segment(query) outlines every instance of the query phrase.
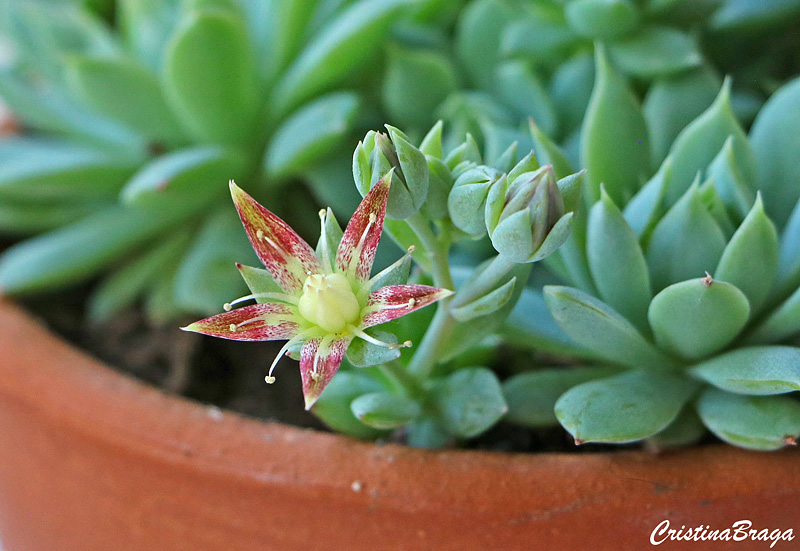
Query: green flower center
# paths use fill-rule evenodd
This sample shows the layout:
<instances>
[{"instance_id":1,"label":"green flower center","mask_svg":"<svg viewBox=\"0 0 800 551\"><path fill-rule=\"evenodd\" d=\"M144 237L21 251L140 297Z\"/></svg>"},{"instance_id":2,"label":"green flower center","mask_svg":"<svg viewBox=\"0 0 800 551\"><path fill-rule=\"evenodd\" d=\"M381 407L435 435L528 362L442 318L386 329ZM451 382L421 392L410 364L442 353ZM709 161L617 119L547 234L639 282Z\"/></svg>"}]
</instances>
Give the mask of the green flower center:
<instances>
[{"instance_id":1,"label":"green flower center","mask_svg":"<svg viewBox=\"0 0 800 551\"><path fill-rule=\"evenodd\" d=\"M303 288L303 293L298 303L299 312L303 317L330 333L337 333L345 329L349 324L353 324L358 320L361 308L358 300L345 276L341 274L335 273L326 275L318 274L309 275L306 279Z\"/></svg>"}]
</instances>

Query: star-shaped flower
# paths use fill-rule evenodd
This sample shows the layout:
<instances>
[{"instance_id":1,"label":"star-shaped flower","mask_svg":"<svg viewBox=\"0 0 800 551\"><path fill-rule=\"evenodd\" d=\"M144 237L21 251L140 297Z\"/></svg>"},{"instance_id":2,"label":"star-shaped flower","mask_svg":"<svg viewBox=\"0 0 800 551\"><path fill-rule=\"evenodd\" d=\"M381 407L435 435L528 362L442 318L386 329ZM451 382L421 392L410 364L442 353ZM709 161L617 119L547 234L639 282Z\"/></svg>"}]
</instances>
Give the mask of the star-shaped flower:
<instances>
[{"instance_id":1,"label":"star-shaped flower","mask_svg":"<svg viewBox=\"0 0 800 551\"><path fill-rule=\"evenodd\" d=\"M391 267L370 279L370 274L382 231L391 178L391 173L378 182L364 198L343 233L335 257L326 244L326 211L321 211L322 233L319 255L286 223L258 203L231 181L230 186L233 200L254 250L276 283L274 292L255 293L232 303L255 299L263 302L232 310L229 303L225 312L194 323L182 329L222 338L247 341L288 340L274 361L266 378L267 382L273 382L272 372L279 359L292 348L300 347L300 367L306 409L310 409L337 371L351 342L357 337L376 345L394 348L412 345L407 341L399 345L381 342L366 333L366 329L395 319L449 296L452 291L424 285L404 284L373 288Z\"/></svg>"}]
</instances>

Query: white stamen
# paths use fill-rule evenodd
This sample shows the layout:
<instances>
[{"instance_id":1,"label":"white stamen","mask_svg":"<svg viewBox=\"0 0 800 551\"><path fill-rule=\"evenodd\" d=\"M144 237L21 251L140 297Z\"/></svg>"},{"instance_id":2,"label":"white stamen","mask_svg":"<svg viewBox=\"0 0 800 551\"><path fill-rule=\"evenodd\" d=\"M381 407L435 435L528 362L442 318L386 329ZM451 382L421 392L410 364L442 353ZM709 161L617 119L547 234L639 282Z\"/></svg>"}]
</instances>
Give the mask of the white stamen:
<instances>
[{"instance_id":1,"label":"white stamen","mask_svg":"<svg viewBox=\"0 0 800 551\"><path fill-rule=\"evenodd\" d=\"M225 311L230 311L234 305L247 301L261 298L270 299L281 301L291 304L296 305L298 304L298 298L282 293L272 293L268 292L266 293L255 293L237 299L229 303L225 303L223 307Z\"/></svg>"},{"instance_id":2,"label":"white stamen","mask_svg":"<svg viewBox=\"0 0 800 551\"><path fill-rule=\"evenodd\" d=\"M350 326L350 331L362 339L372 344L390 349L406 348L412 346L412 342L409 340L397 344L387 343L374 338L362 330L354 326Z\"/></svg>"},{"instance_id":3,"label":"white stamen","mask_svg":"<svg viewBox=\"0 0 800 551\"><path fill-rule=\"evenodd\" d=\"M402 256L402 257L392 264L378 273L369 280L369 288L376 282L403 263L416 249L415 245L411 245L407 250L407 253Z\"/></svg>"},{"instance_id":4,"label":"white stamen","mask_svg":"<svg viewBox=\"0 0 800 551\"><path fill-rule=\"evenodd\" d=\"M287 341L282 347L274 359L269 369L268 374L265 378L265 380L268 384L272 384L275 380L272 374L280 359L287 353L290 348L305 338L306 334L304 331L296 335Z\"/></svg>"},{"instance_id":5,"label":"white stamen","mask_svg":"<svg viewBox=\"0 0 800 551\"><path fill-rule=\"evenodd\" d=\"M330 257L330 252L325 230L327 210L322 208L319 212L319 216L321 221L321 230L320 234L321 244L320 256L323 264L323 267L327 273L332 273L333 269Z\"/></svg>"},{"instance_id":6,"label":"white stamen","mask_svg":"<svg viewBox=\"0 0 800 551\"><path fill-rule=\"evenodd\" d=\"M351 269L354 263L357 266L360 261L361 257L361 253L364 247L366 239L372 227L376 221L377 217L374 213L370 213L369 217L369 221L362 234L351 258L350 263Z\"/></svg>"}]
</instances>

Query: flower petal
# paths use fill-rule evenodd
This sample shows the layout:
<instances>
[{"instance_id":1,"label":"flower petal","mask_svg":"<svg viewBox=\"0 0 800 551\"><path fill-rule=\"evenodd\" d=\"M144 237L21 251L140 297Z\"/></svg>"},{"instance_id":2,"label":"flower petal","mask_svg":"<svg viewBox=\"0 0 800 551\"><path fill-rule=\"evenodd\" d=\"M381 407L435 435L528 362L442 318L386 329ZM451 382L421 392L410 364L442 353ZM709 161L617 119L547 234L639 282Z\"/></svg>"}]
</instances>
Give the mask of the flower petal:
<instances>
[{"instance_id":1,"label":"flower petal","mask_svg":"<svg viewBox=\"0 0 800 551\"><path fill-rule=\"evenodd\" d=\"M391 173L380 180L364 198L348 224L338 248L336 262L339 270L355 277L360 281L365 281L369 279L377 248L381 238L391 178Z\"/></svg>"},{"instance_id":2,"label":"flower petal","mask_svg":"<svg viewBox=\"0 0 800 551\"><path fill-rule=\"evenodd\" d=\"M308 273L321 273L321 264L314 250L285 222L258 203L231 180L230 185L232 197L247 234L254 249L260 259L279 285L288 293L299 293Z\"/></svg>"},{"instance_id":3,"label":"flower petal","mask_svg":"<svg viewBox=\"0 0 800 551\"><path fill-rule=\"evenodd\" d=\"M251 341L264 341L288 339L297 334L299 329L294 308L286 304L274 303L262 303L248 306L219 314L199 321L181 329L184 330L232 340Z\"/></svg>"},{"instance_id":4,"label":"flower petal","mask_svg":"<svg viewBox=\"0 0 800 551\"><path fill-rule=\"evenodd\" d=\"M361 325L362 329L385 323L405 315L449 296L454 293L449 290L423 285L407 284L409 285L397 285L384 287L370 293L367 302L366 312Z\"/></svg>"},{"instance_id":5,"label":"flower petal","mask_svg":"<svg viewBox=\"0 0 800 551\"><path fill-rule=\"evenodd\" d=\"M312 338L305 342L301 350L300 369L306 410L310 409L338 370L353 336L335 338L328 336L321 338Z\"/></svg>"}]
</instances>

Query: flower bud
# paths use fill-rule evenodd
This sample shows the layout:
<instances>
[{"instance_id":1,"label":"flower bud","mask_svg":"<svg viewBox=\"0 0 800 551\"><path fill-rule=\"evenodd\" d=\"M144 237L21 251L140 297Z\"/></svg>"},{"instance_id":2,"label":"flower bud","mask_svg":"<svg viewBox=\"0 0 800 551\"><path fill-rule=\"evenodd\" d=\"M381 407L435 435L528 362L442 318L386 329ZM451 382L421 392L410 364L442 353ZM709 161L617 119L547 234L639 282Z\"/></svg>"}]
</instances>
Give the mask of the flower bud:
<instances>
[{"instance_id":1,"label":"flower bud","mask_svg":"<svg viewBox=\"0 0 800 551\"><path fill-rule=\"evenodd\" d=\"M552 252L565 241L569 234L572 214L565 214L564 201L549 164L534 171L521 174L512 181L506 180L491 189L486 203L485 214L485 223L493 245L500 254L517 263L533 262L541 259Z\"/></svg>"},{"instance_id":2,"label":"flower bud","mask_svg":"<svg viewBox=\"0 0 800 551\"><path fill-rule=\"evenodd\" d=\"M407 136L397 129L387 125L388 135L372 131L368 132L363 141L357 146L353 161L353 173L357 188L363 197L389 170L394 169L393 181L387 205L387 216L394 219L405 219L419 211L427 197L430 177L426 157L418 148L411 144Z\"/></svg>"},{"instance_id":3,"label":"flower bud","mask_svg":"<svg viewBox=\"0 0 800 551\"><path fill-rule=\"evenodd\" d=\"M502 185L505 180L505 176L495 169L487 166L478 166L467 170L458 177L448 197L448 208L452 222L459 229L469 234L479 236L485 233L486 227L484 220L484 213L487 197L491 188L496 185Z\"/></svg>"}]
</instances>

